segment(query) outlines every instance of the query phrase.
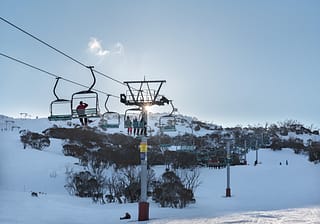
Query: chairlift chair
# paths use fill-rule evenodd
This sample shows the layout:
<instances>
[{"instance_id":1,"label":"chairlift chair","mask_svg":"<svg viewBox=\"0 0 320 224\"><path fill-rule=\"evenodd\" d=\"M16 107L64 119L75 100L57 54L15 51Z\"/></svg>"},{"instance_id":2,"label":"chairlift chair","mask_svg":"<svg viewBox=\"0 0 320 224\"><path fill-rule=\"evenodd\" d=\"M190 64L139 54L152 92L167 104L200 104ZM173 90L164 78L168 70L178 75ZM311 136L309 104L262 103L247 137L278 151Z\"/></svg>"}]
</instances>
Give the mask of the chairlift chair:
<instances>
[{"instance_id":1,"label":"chairlift chair","mask_svg":"<svg viewBox=\"0 0 320 224\"><path fill-rule=\"evenodd\" d=\"M176 130L176 120L175 116L169 115L163 115L165 116L161 116L159 120L159 125L162 132L175 132Z\"/></svg>"},{"instance_id":2,"label":"chairlift chair","mask_svg":"<svg viewBox=\"0 0 320 224\"><path fill-rule=\"evenodd\" d=\"M138 124L137 122L138 126L135 128L140 128L140 121L142 114L142 109L137 107L138 108L130 108L125 111L124 120L124 128L129 128L130 126L128 122L126 121L128 116L131 121L132 123L133 121L134 120L132 119L137 118Z\"/></svg>"},{"instance_id":3,"label":"chairlift chair","mask_svg":"<svg viewBox=\"0 0 320 224\"><path fill-rule=\"evenodd\" d=\"M95 76L93 72L93 66L88 66L88 67L91 71L94 80L93 83L89 89L84 91L77 92L73 94L72 93L71 106L72 118L77 118L85 116L85 117L90 118L96 118L100 117L99 108L98 97L98 93L95 92L91 90L95 84L96 80ZM88 104L88 107L83 111L77 111L77 107L81 101Z\"/></svg>"},{"instance_id":4,"label":"chairlift chair","mask_svg":"<svg viewBox=\"0 0 320 224\"><path fill-rule=\"evenodd\" d=\"M70 120L72 119L72 115L70 113L70 105L71 101L70 100L62 99L59 98L56 93L56 88L59 81L60 77L58 77L57 76L55 85L53 89L53 92L56 98L56 100L55 100L50 103L50 116L48 117L49 121L61 121Z\"/></svg>"},{"instance_id":5,"label":"chairlift chair","mask_svg":"<svg viewBox=\"0 0 320 224\"><path fill-rule=\"evenodd\" d=\"M176 117L173 113L177 111L177 108L174 107L172 103L172 100L170 100L170 103L172 107L172 110L170 114L168 115L161 116L159 119L159 126L161 131L164 132L175 132L176 130Z\"/></svg>"},{"instance_id":6,"label":"chairlift chair","mask_svg":"<svg viewBox=\"0 0 320 224\"><path fill-rule=\"evenodd\" d=\"M77 92L72 95L71 105L72 111L72 118L78 118L82 116L85 116L89 118L95 118L100 117L98 99L98 95L96 92L87 90L88 91L83 91ZM86 107L83 113L81 113L76 109L79 104L81 101L87 103L88 105L87 109Z\"/></svg>"},{"instance_id":7,"label":"chairlift chair","mask_svg":"<svg viewBox=\"0 0 320 224\"><path fill-rule=\"evenodd\" d=\"M107 95L107 98L105 102L105 106L106 112L103 114L99 123L99 125L102 129L106 130L108 128L119 128L120 124L120 114L116 112L109 111L108 107L107 106L107 102L110 96L111 95Z\"/></svg>"}]
</instances>

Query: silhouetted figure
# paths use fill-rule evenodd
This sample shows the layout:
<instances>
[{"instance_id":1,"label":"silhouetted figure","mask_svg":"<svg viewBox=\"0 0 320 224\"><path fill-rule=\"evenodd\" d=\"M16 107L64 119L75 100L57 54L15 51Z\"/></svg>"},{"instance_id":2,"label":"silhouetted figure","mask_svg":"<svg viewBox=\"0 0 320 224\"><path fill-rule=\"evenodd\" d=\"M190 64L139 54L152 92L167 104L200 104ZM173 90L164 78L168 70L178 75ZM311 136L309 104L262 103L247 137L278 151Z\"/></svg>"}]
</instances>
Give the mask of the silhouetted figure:
<instances>
[{"instance_id":1,"label":"silhouetted figure","mask_svg":"<svg viewBox=\"0 0 320 224\"><path fill-rule=\"evenodd\" d=\"M286 165L288 165L288 160L286 160Z\"/></svg>"},{"instance_id":2,"label":"silhouetted figure","mask_svg":"<svg viewBox=\"0 0 320 224\"><path fill-rule=\"evenodd\" d=\"M132 133L132 122L129 116L127 116L127 118L125 122L126 124L128 136L129 135L133 134Z\"/></svg>"},{"instance_id":3,"label":"silhouetted figure","mask_svg":"<svg viewBox=\"0 0 320 224\"><path fill-rule=\"evenodd\" d=\"M133 129L134 135L138 135L139 133L138 134L139 130L138 132L139 124L136 116L133 120Z\"/></svg>"},{"instance_id":4,"label":"silhouetted figure","mask_svg":"<svg viewBox=\"0 0 320 224\"><path fill-rule=\"evenodd\" d=\"M89 107L87 106L89 105L85 103L84 104L81 100L80 103L77 107L76 110L78 114L80 122L83 126L87 126L88 122L88 119L85 113L85 108Z\"/></svg>"},{"instance_id":5,"label":"silhouetted figure","mask_svg":"<svg viewBox=\"0 0 320 224\"><path fill-rule=\"evenodd\" d=\"M120 220L129 219L131 218L131 216L127 211L123 217L120 217Z\"/></svg>"},{"instance_id":6,"label":"silhouetted figure","mask_svg":"<svg viewBox=\"0 0 320 224\"><path fill-rule=\"evenodd\" d=\"M140 131L140 135L148 136L147 135L147 129L146 125L147 127L146 121L145 121L143 116L142 115L140 122L140 129L141 127Z\"/></svg>"}]
</instances>

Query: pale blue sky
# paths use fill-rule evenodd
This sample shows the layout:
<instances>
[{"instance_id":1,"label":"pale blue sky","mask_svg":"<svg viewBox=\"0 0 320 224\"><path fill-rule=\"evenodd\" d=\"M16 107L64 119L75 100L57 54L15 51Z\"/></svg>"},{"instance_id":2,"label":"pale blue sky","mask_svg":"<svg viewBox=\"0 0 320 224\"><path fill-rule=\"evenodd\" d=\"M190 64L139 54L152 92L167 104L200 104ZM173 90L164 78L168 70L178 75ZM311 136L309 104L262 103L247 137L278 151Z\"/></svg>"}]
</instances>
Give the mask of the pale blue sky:
<instances>
[{"instance_id":1,"label":"pale blue sky","mask_svg":"<svg viewBox=\"0 0 320 224\"><path fill-rule=\"evenodd\" d=\"M197 117L201 120L210 121L225 126L272 123L289 119L294 119L309 125L320 127L318 92L320 77L320 1L304 0L255 0L181 0L145 1L123 0L117 1L99 0L75 0L71 1L61 0L44 1L36 0L21 1L15 0L0 0L0 16L38 37L87 65L94 65L96 69L121 81L149 79L163 79L168 80L160 92L172 100L180 113ZM0 114L18 117L20 112L26 112L34 116L48 116L50 103L54 98L52 90L55 80L49 76L16 63L0 56L1 81L0 86L1 101ZM0 20L0 53L4 53L56 74L90 86L91 79L89 71L29 37ZM124 86L98 75L96 88L115 95L125 92ZM69 98L73 92L82 90L77 86L62 81L58 91L61 98ZM110 109L124 113L125 107L114 97L110 102ZM170 107L162 108L154 106L153 111L170 111ZM101 110L105 96L101 95Z\"/></svg>"}]
</instances>

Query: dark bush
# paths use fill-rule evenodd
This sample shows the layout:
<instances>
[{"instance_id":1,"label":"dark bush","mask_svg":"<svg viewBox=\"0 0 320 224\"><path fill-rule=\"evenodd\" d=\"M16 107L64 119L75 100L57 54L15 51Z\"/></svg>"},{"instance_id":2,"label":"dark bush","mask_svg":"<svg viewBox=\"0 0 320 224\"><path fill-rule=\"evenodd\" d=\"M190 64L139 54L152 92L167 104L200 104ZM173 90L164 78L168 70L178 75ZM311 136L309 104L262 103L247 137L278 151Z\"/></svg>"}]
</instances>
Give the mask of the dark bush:
<instances>
[{"instance_id":1,"label":"dark bush","mask_svg":"<svg viewBox=\"0 0 320 224\"><path fill-rule=\"evenodd\" d=\"M130 203L138 202L140 198L141 191L141 187L139 182L131 182L124 190L124 195L125 197L128 201Z\"/></svg>"},{"instance_id":2,"label":"dark bush","mask_svg":"<svg viewBox=\"0 0 320 224\"><path fill-rule=\"evenodd\" d=\"M21 134L20 139L24 146L24 150L27 146L29 146L34 149L42 150L46 147L49 147L50 145L50 141L48 137L44 135L41 134L28 131L22 131Z\"/></svg>"},{"instance_id":3,"label":"dark bush","mask_svg":"<svg viewBox=\"0 0 320 224\"><path fill-rule=\"evenodd\" d=\"M73 194L79 197L91 197L94 203L100 201L101 203L105 203L103 197L103 193L102 191L103 187L103 182L99 181L97 177L93 175L88 171L82 171L77 173L73 173L71 172L67 173L67 183L64 187L70 192L68 193Z\"/></svg>"},{"instance_id":4,"label":"dark bush","mask_svg":"<svg viewBox=\"0 0 320 224\"><path fill-rule=\"evenodd\" d=\"M53 138L62 139L66 139L70 141L68 142L73 142L80 143L84 146L88 148L98 147L102 147L106 145L107 139L106 134L97 131L93 129L68 128L62 128L54 127L52 128L46 129L46 130L42 132L47 136Z\"/></svg>"},{"instance_id":5,"label":"dark bush","mask_svg":"<svg viewBox=\"0 0 320 224\"><path fill-rule=\"evenodd\" d=\"M296 138L295 139L291 138L289 140L285 142L285 147L294 149L294 151L297 155L298 154L304 151L305 147L303 143L303 140Z\"/></svg>"},{"instance_id":6,"label":"dark bush","mask_svg":"<svg viewBox=\"0 0 320 224\"><path fill-rule=\"evenodd\" d=\"M272 138L271 141L270 148L274 150L280 150L286 145L284 145L282 140L280 138L276 137Z\"/></svg>"},{"instance_id":7,"label":"dark bush","mask_svg":"<svg viewBox=\"0 0 320 224\"><path fill-rule=\"evenodd\" d=\"M86 152L87 152L86 148L82 146L70 144L66 144L64 145L63 146L63 152L65 156L72 156L78 158L82 158L84 157Z\"/></svg>"},{"instance_id":8,"label":"dark bush","mask_svg":"<svg viewBox=\"0 0 320 224\"><path fill-rule=\"evenodd\" d=\"M191 168L196 166L197 164L197 158L195 153L186 151L182 151L180 152L176 152L174 162L173 160L173 164L172 164L175 169L181 168L185 169L186 168Z\"/></svg>"},{"instance_id":9,"label":"dark bush","mask_svg":"<svg viewBox=\"0 0 320 224\"><path fill-rule=\"evenodd\" d=\"M313 162L318 163L320 162L320 142L313 142L309 147L309 161Z\"/></svg>"},{"instance_id":10,"label":"dark bush","mask_svg":"<svg viewBox=\"0 0 320 224\"><path fill-rule=\"evenodd\" d=\"M155 186L153 194L153 200L160 204L161 207L165 207L182 208L187 207L185 206L193 201L194 201L193 194L192 190L188 189L185 188L180 179L173 171L167 171L162 175L162 179L157 182L157 186Z\"/></svg>"}]
</instances>

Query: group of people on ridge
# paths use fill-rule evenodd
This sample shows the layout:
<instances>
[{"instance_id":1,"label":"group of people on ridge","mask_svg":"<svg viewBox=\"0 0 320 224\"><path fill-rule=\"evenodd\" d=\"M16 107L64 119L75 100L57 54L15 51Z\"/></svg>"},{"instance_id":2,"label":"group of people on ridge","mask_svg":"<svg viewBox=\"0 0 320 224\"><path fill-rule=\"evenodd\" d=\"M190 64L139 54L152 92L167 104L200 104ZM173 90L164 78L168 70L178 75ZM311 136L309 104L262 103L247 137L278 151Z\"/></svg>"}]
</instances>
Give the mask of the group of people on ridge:
<instances>
[{"instance_id":1,"label":"group of people on ridge","mask_svg":"<svg viewBox=\"0 0 320 224\"><path fill-rule=\"evenodd\" d=\"M127 116L125 122L125 127L127 127L127 131L128 135L132 135L133 132L134 136L138 135L142 135L146 136L147 134L147 122L144 120L143 115L140 121L138 121L137 117L134 118L132 122L129 116Z\"/></svg>"}]
</instances>

